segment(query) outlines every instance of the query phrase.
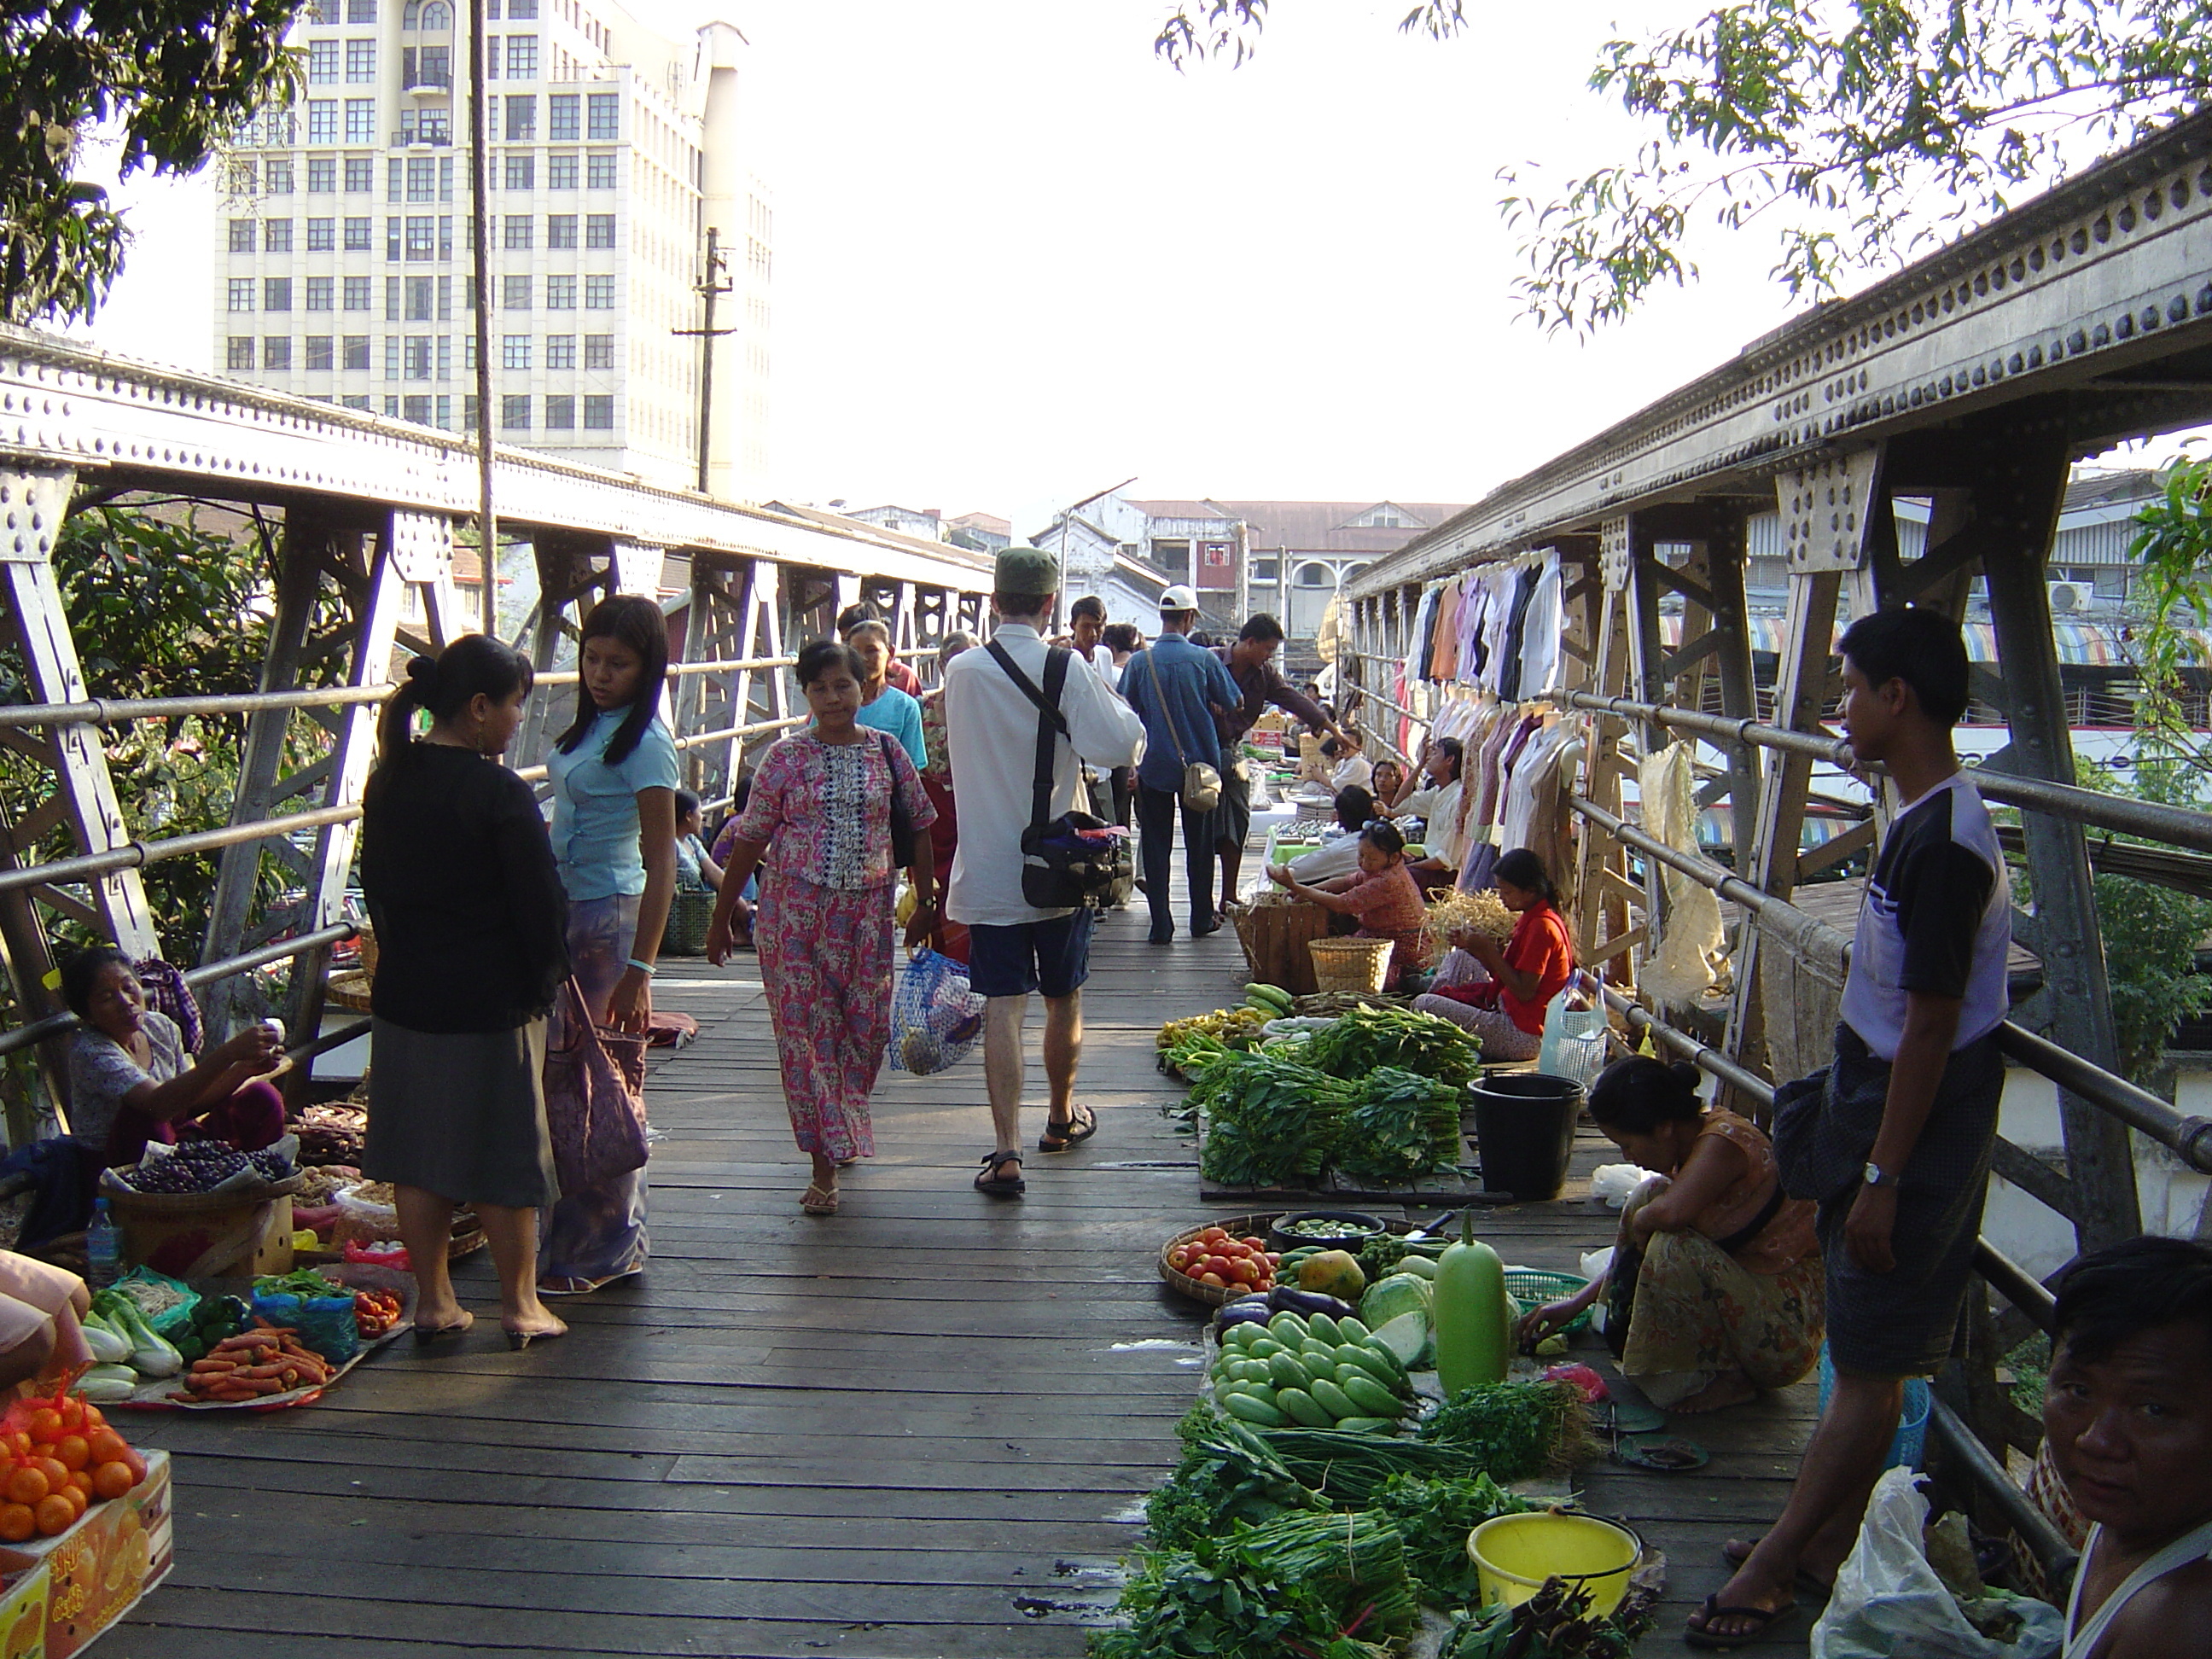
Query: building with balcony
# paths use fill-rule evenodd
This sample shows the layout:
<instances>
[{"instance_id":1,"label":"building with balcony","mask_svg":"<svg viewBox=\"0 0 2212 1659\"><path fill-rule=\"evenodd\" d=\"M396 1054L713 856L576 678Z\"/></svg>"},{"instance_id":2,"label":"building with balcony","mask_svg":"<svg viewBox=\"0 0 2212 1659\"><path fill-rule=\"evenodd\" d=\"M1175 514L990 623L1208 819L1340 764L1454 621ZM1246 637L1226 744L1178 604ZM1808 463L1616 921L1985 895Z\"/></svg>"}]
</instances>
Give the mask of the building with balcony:
<instances>
[{"instance_id":1,"label":"building with balcony","mask_svg":"<svg viewBox=\"0 0 2212 1659\"><path fill-rule=\"evenodd\" d=\"M700 468L702 300L709 235L720 247L713 370L708 473L712 494L756 501L763 491L769 416L772 203L752 164L750 45L733 25L715 21L680 39L649 28L611 0L487 0L489 319L495 437L672 486L695 485ZM306 82L291 106L259 115L220 156L214 328L217 365L253 384L450 430L473 430L477 410L467 113L468 15L447 0L309 0L294 28Z\"/></svg>"}]
</instances>

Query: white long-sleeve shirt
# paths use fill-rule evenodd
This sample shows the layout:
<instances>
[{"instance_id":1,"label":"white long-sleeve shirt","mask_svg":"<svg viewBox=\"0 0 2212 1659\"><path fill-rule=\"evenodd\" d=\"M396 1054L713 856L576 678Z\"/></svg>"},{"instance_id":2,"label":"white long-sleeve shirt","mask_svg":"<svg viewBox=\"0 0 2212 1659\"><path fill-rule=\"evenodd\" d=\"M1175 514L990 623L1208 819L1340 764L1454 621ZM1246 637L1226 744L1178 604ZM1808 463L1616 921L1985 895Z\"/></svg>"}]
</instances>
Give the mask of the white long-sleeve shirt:
<instances>
[{"instance_id":1,"label":"white long-sleeve shirt","mask_svg":"<svg viewBox=\"0 0 2212 1659\"><path fill-rule=\"evenodd\" d=\"M1039 711L986 648L962 652L945 670L945 726L956 785L959 830L945 912L950 920L967 925L1016 926L1069 913L1034 908L1022 897L1020 838L1031 819ZM1136 763L1144 750L1144 726L1139 717L1101 678L1072 659L1059 702L1070 736L1056 739L1049 813L1054 816L1089 805L1082 798L1079 760L1101 769ZM1043 691L1048 645L1033 627L1003 623L994 635L1039 690Z\"/></svg>"}]
</instances>

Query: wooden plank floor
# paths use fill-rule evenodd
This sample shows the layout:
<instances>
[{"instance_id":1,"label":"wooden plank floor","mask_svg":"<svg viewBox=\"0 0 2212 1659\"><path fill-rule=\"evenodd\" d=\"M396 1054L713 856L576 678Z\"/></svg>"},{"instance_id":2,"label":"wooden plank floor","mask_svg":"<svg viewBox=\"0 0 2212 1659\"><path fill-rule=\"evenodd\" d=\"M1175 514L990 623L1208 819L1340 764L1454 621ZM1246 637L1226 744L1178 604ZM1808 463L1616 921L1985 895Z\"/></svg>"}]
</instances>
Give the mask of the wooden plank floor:
<instances>
[{"instance_id":1,"label":"wooden plank floor","mask_svg":"<svg viewBox=\"0 0 2212 1659\"><path fill-rule=\"evenodd\" d=\"M136 1437L177 1455L178 1570L103 1646L114 1659L231 1659L276 1638L288 1659L472 1653L1047 1657L1081 1653L1085 1627L1114 1598L1113 1563L1137 1540L1141 1498L1174 1461L1173 1425L1198 1390L1198 1312L1164 1293L1153 1267L1158 1242L1200 1214L1194 1152L1155 1109L1177 1091L1152 1061L1158 1024L1229 1000L1245 973L1231 936L1149 947L1141 908L1109 918L1094 951L1082 1098L1100 1109L1102 1133L1077 1154L1030 1159L1024 1202L985 1200L967 1184L990 1139L978 1057L934 1079L887 1071L876 1100L878 1158L848 1174L842 1213L817 1220L796 1206L805 1177L783 1110L756 963L669 964L656 994L701 1019L702 1038L659 1066L651 1084L653 1266L642 1280L561 1310L575 1328L568 1340L513 1355L497 1333L489 1265L480 1255L462 1275L480 1327L456 1345L386 1350L317 1407L279 1414L138 1419ZM1720 1583L1717 1542L1776 1512L1811 1411L1802 1391L1692 1428L1716 1455L1702 1474L1651 1477L1605 1464L1582 1476L1595 1510L1628 1516L1673 1559L1669 1599L1686 1607ZM1510 1261L1568 1269L1612 1227L1573 1188L1568 1200L1495 1212L1485 1228ZM1679 1607L1644 1650L1673 1655ZM1577 1169L1584 1176L1604 1143L1585 1137Z\"/></svg>"}]
</instances>

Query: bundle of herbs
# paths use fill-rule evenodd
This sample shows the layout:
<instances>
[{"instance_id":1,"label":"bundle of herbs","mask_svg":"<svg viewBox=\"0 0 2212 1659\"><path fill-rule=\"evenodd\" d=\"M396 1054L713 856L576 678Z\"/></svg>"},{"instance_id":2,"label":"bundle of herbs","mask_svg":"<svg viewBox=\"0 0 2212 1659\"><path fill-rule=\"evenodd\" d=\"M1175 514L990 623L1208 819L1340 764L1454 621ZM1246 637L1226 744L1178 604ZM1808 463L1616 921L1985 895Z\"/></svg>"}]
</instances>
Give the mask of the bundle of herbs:
<instances>
[{"instance_id":1,"label":"bundle of herbs","mask_svg":"<svg viewBox=\"0 0 2212 1659\"><path fill-rule=\"evenodd\" d=\"M1152 1552L1123 1591L1118 1607L1127 1626L1091 1637L1088 1651L1097 1659L1379 1659L1389 1652L1381 1644L1413 1628L1419 1615L1399 1534L1389 1520L1372 1514L1290 1514L1256 1526L1231 1524L1226 1532L1194 1539L1190 1547Z\"/></svg>"},{"instance_id":2,"label":"bundle of herbs","mask_svg":"<svg viewBox=\"0 0 2212 1659\"><path fill-rule=\"evenodd\" d=\"M1299 1481L1340 1508L1366 1508L1385 1481L1395 1475L1407 1474L1437 1480L1471 1479L1486 1472L1480 1452L1445 1441L1397 1438L1356 1430L1289 1428L1256 1430L1258 1437Z\"/></svg>"},{"instance_id":3,"label":"bundle of herbs","mask_svg":"<svg viewBox=\"0 0 2212 1659\"><path fill-rule=\"evenodd\" d=\"M1580 1462L1595 1454L1587 1400L1579 1389L1565 1382L1534 1381L1473 1386L1461 1390L1441 1406L1419 1427L1420 1442L1456 1449L1498 1481L1508 1483Z\"/></svg>"},{"instance_id":4,"label":"bundle of herbs","mask_svg":"<svg viewBox=\"0 0 2212 1659\"><path fill-rule=\"evenodd\" d=\"M1386 1066L1363 1078L1356 1101L1346 1118L1331 1162L1340 1174L1384 1188L1403 1187L1423 1176L1455 1165L1462 1153L1461 1092L1457 1085Z\"/></svg>"},{"instance_id":5,"label":"bundle of herbs","mask_svg":"<svg viewBox=\"0 0 2212 1659\"><path fill-rule=\"evenodd\" d=\"M1592 1592L1556 1577L1547 1580L1534 1596L1520 1604L1501 1604L1476 1610L1457 1624L1443 1645L1439 1659L1630 1659L1634 1642L1652 1623L1648 1599L1633 1595L1611 1616L1594 1613Z\"/></svg>"},{"instance_id":6,"label":"bundle of herbs","mask_svg":"<svg viewBox=\"0 0 2212 1659\"><path fill-rule=\"evenodd\" d=\"M1448 1020L1407 1008L1364 1006L1346 1011L1329 1026L1316 1032L1304 1055L1306 1063L1339 1078L1360 1078L1384 1066L1410 1072L1448 1084L1463 1085L1479 1074L1480 1048L1474 1037Z\"/></svg>"},{"instance_id":7,"label":"bundle of herbs","mask_svg":"<svg viewBox=\"0 0 2212 1659\"><path fill-rule=\"evenodd\" d=\"M1304 1486L1253 1431L1202 1402L1191 1410L1176 1427L1185 1451L1176 1470L1146 1500L1147 1538L1155 1549L1188 1548L1236 1522L1265 1522L1292 1511L1323 1512L1328 1502Z\"/></svg>"},{"instance_id":8,"label":"bundle of herbs","mask_svg":"<svg viewBox=\"0 0 2212 1659\"><path fill-rule=\"evenodd\" d=\"M1260 1188L1304 1184L1320 1174L1336 1145L1343 1119L1357 1097L1357 1087L1317 1070L1262 1052L1229 1055L1207 1068L1189 1097L1203 1115L1206 1133L1200 1166L1203 1178L1228 1188Z\"/></svg>"},{"instance_id":9,"label":"bundle of herbs","mask_svg":"<svg viewBox=\"0 0 2212 1659\"><path fill-rule=\"evenodd\" d=\"M1389 1476L1372 1492L1371 1507L1391 1520L1403 1539L1407 1566L1422 1601L1442 1608L1472 1604L1480 1598L1479 1574L1466 1548L1473 1528L1500 1515L1530 1512L1547 1505L1511 1494L1486 1474L1468 1478L1431 1479L1404 1474Z\"/></svg>"}]
</instances>

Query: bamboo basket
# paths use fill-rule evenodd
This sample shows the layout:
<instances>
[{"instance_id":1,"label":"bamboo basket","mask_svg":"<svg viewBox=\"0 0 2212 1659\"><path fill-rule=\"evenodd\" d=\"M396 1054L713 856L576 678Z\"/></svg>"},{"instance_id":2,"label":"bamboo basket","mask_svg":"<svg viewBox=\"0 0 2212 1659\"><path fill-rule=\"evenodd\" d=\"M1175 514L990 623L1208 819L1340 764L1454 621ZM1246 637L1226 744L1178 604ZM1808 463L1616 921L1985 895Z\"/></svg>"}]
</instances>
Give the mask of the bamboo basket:
<instances>
[{"instance_id":1,"label":"bamboo basket","mask_svg":"<svg viewBox=\"0 0 2212 1659\"><path fill-rule=\"evenodd\" d=\"M1207 1227L1218 1225L1237 1237L1267 1237L1271 1225L1285 1213L1278 1212L1211 1220L1178 1233L1162 1244L1157 1259L1161 1279L1176 1293L1216 1308L1237 1297L1251 1293L1245 1286L1209 1286L1169 1265L1169 1253L1177 1246L1193 1242Z\"/></svg>"},{"instance_id":2,"label":"bamboo basket","mask_svg":"<svg viewBox=\"0 0 2212 1659\"><path fill-rule=\"evenodd\" d=\"M374 927L364 921L358 928L358 943L360 970L365 980L373 981L376 971L379 957L379 947Z\"/></svg>"},{"instance_id":3,"label":"bamboo basket","mask_svg":"<svg viewBox=\"0 0 2212 1659\"><path fill-rule=\"evenodd\" d=\"M1395 944L1394 940L1333 937L1311 940L1306 947L1312 959L1317 992L1378 993L1383 989Z\"/></svg>"},{"instance_id":4,"label":"bamboo basket","mask_svg":"<svg viewBox=\"0 0 2212 1659\"><path fill-rule=\"evenodd\" d=\"M325 1000L337 1006L356 1012L370 1012L372 975L357 971L332 975L326 983Z\"/></svg>"},{"instance_id":5,"label":"bamboo basket","mask_svg":"<svg viewBox=\"0 0 2212 1659\"><path fill-rule=\"evenodd\" d=\"M1314 982L1314 961L1304 947L1318 937L1325 936L1332 917L1320 907L1306 903L1238 903L1227 907L1245 954L1250 977L1255 981L1279 986L1296 996L1313 994L1318 988Z\"/></svg>"}]
</instances>

